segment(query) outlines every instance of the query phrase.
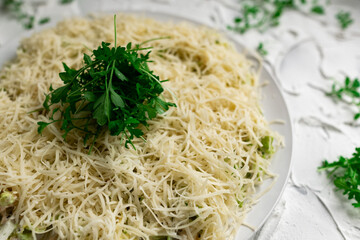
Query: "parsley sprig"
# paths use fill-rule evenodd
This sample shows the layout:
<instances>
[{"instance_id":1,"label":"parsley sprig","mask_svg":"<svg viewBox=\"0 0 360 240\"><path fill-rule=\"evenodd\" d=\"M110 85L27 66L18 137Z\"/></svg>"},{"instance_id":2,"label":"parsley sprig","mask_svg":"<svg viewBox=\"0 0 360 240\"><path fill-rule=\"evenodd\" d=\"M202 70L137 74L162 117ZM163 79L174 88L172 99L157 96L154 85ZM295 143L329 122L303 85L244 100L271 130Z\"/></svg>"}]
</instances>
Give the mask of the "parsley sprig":
<instances>
[{"instance_id":1,"label":"parsley sprig","mask_svg":"<svg viewBox=\"0 0 360 240\"><path fill-rule=\"evenodd\" d=\"M268 53L269 52L265 49L263 41L262 43L261 41L258 45L258 47L256 49L258 53L262 56L266 56Z\"/></svg>"},{"instance_id":2,"label":"parsley sprig","mask_svg":"<svg viewBox=\"0 0 360 240\"><path fill-rule=\"evenodd\" d=\"M75 0L60 0L60 3L63 4L68 4L73 2Z\"/></svg>"},{"instance_id":3,"label":"parsley sprig","mask_svg":"<svg viewBox=\"0 0 360 240\"><path fill-rule=\"evenodd\" d=\"M3 3L3 5L4 9L8 11L14 18L22 24L25 29L29 29L33 28L35 18L33 15L29 14L23 10L24 1L22 0L5 0Z\"/></svg>"},{"instance_id":4,"label":"parsley sprig","mask_svg":"<svg viewBox=\"0 0 360 240\"><path fill-rule=\"evenodd\" d=\"M300 8L301 4L302 5L308 4L306 0L301 0L299 4L294 0L241 0L240 3L241 8L238 16L234 20L234 26L228 26L228 30L229 29L242 34L246 32L251 29L256 29L260 31L264 31L271 27L279 25L281 17L282 17L285 10L291 9L295 10ZM325 13L325 8L315 2L311 4L310 12L312 13L321 15Z\"/></svg>"},{"instance_id":5,"label":"parsley sprig","mask_svg":"<svg viewBox=\"0 0 360 240\"><path fill-rule=\"evenodd\" d=\"M113 136L123 134L126 138L125 146L131 145L135 148L132 142L134 137L143 138L144 133L140 126L150 126L147 121L166 111L171 107L176 107L174 103L167 102L160 96L164 89L159 78L148 67L150 51L144 54L138 52L150 48L141 48L143 44L156 39L149 40L132 48L132 43L128 43L126 47L116 46L116 16L114 16L115 47L110 48L110 43L103 42L97 49L92 51L92 57L84 53L84 66L78 70L70 68L63 62L64 70L59 75L64 85L56 89L51 88L43 104L44 109L51 111L50 122L38 122L38 132L42 133L45 127L52 123L59 122L64 133L62 138L66 139L67 134L74 129L84 132L84 146L90 138L94 139L90 151L101 130L108 129ZM53 110L49 108L54 105Z\"/></svg>"},{"instance_id":6,"label":"parsley sprig","mask_svg":"<svg viewBox=\"0 0 360 240\"><path fill-rule=\"evenodd\" d=\"M347 195L349 200L353 199L357 202L352 204L355 208L360 207L360 148L356 148L354 154L353 152L352 157L348 158L342 156L341 155L337 161L330 163L325 160L317 170L332 170L328 174L329 177L332 176L334 177L334 184L338 189L343 191L343 195Z\"/></svg>"},{"instance_id":7,"label":"parsley sprig","mask_svg":"<svg viewBox=\"0 0 360 240\"><path fill-rule=\"evenodd\" d=\"M15 18L18 22L20 22L25 29L31 29L34 27L35 21L35 16L34 14L30 14L26 11L24 9L24 0L4 0L2 8L3 7L5 11L9 12L11 16ZM39 19L38 24L44 24L50 21L50 17L46 17Z\"/></svg>"},{"instance_id":8,"label":"parsley sprig","mask_svg":"<svg viewBox=\"0 0 360 240\"><path fill-rule=\"evenodd\" d=\"M350 77L346 77L343 86L337 83L333 83L331 92L325 94L329 96L343 101L348 104L356 106L358 108L358 112L354 115L354 120L356 120L360 118L360 82L358 78L351 80Z\"/></svg>"}]
</instances>

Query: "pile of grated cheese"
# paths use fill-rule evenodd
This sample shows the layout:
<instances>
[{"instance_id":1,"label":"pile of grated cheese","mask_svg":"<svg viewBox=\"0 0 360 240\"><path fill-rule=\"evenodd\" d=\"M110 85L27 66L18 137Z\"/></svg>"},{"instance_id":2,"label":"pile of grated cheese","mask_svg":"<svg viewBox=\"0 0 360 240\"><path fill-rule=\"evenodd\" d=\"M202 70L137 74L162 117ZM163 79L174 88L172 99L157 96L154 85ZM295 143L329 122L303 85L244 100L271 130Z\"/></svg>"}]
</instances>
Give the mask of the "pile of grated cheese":
<instances>
[{"instance_id":1,"label":"pile of grated cheese","mask_svg":"<svg viewBox=\"0 0 360 240\"><path fill-rule=\"evenodd\" d=\"M177 104L177 108L172 108L164 115L150 122L150 128L145 133L146 143L140 139L133 140L136 150L124 147L120 137L114 137L107 133L100 135L91 154L83 147L82 132L71 131L65 142L57 124L48 125L41 136L37 132L37 121L48 121L44 112L33 111L40 108L51 84L55 88L62 84L58 75L62 70L62 61L73 68L81 68L83 53L88 54L103 42L113 42L113 16L105 16L72 19L61 22L54 28L37 33L21 42L16 59L5 66L0 73L0 191L6 190L16 194L17 200L10 220L37 233L52 231L56 233L59 239L150 239L156 236L169 236L175 239L224 239L233 237L255 201L255 187L265 179L274 176L267 170L271 159L261 151L263 138L275 138L275 145L281 144L281 137L271 130L261 111L259 104L259 92L256 75L252 69L252 64L229 43L224 37L212 30L183 23L179 24L159 22L146 18L119 14L117 20L117 42L124 47L128 42L137 43L160 37L170 37L146 44L152 47L150 68L162 79L170 79L164 85L175 94L164 93L166 99Z\"/></svg>"}]
</instances>

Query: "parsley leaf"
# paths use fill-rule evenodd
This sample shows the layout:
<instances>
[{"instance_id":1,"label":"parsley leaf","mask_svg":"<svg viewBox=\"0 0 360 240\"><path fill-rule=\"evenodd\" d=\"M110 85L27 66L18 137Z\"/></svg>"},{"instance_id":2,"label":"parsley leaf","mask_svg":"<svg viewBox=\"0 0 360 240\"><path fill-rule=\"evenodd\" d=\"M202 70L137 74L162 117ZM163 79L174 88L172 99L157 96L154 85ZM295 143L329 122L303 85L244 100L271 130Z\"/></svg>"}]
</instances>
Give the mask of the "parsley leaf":
<instances>
[{"instance_id":1,"label":"parsley leaf","mask_svg":"<svg viewBox=\"0 0 360 240\"><path fill-rule=\"evenodd\" d=\"M329 177L332 176L334 177L334 184L338 189L343 191L343 195L347 195L349 200L353 199L357 202L352 204L355 208L360 207L360 148L356 148L355 151L350 158L346 158L341 155L337 161L330 163L325 160L317 170L332 170L328 174Z\"/></svg>"},{"instance_id":2,"label":"parsley leaf","mask_svg":"<svg viewBox=\"0 0 360 240\"><path fill-rule=\"evenodd\" d=\"M279 25L281 17L283 16L284 11L289 10L297 10L301 9L303 5L308 4L306 0L301 0L300 2L293 0L242 0L240 3L240 11L238 16L234 18L234 26L228 26L228 29L242 34L246 32L251 29L256 29L260 31L264 31L270 28ZM309 11L316 14L325 14L325 9L321 6L314 2L313 2Z\"/></svg>"},{"instance_id":3,"label":"parsley leaf","mask_svg":"<svg viewBox=\"0 0 360 240\"><path fill-rule=\"evenodd\" d=\"M316 5L311 8L311 12L317 14L321 15L325 14L325 11L323 7L324 6Z\"/></svg>"},{"instance_id":4,"label":"parsley leaf","mask_svg":"<svg viewBox=\"0 0 360 240\"><path fill-rule=\"evenodd\" d=\"M84 144L86 145L88 139L93 139L92 145L94 144L99 133L103 130L109 130L111 135L123 134L126 138L125 146L131 145L135 148L132 142L134 137L143 138L144 132L139 128L143 126L148 127L147 121L166 111L171 107L177 107L174 103L167 102L160 97L164 89L159 78L148 67L150 51L145 54L139 53L142 44L138 44L133 47L130 42L126 47L116 46L116 16L114 16L115 47L110 47L110 43L103 42L97 49L93 50L91 56L84 54L84 66L77 70L69 67L63 62L64 71L59 74L59 78L63 81L64 85L56 89L50 88L43 104L45 110L50 111L50 106L57 105L50 117L51 122L38 122L38 132L40 133L51 123L59 122L64 133L63 137L66 138L67 134L74 129L84 132Z\"/></svg>"},{"instance_id":5,"label":"parsley leaf","mask_svg":"<svg viewBox=\"0 0 360 240\"><path fill-rule=\"evenodd\" d=\"M352 20L350 12L340 11L336 14L336 19L337 19L342 29L346 29L347 28L353 23L353 18Z\"/></svg>"},{"instance_id":6,"label":"parsley leaf","mask_svg":"<svg viewBox=\"0 0 360 240\"><path fill-rule=\"evenodd\" d=\"M257 51L260 55L265 56L268 54L268 51L264 48L264 44L261 42L260 42L256 50L257 50Z\"/></svg>"},{"instance_id":7,"label":"parsley leaf","mask_svg":"<svg viewBox=\"0 0 360 240\"><path fill-rule=\"evenodd\" d=\"M35 20L35 16L25 11L23 5L24 7L24 0L4 0L3 3L3 7L5 11L9 12L12 17L22 24L23 28L28 29L32 29L34 26ZM38 24L44 24L50 21L50 17L46 17L39 20Z\"/></svg>"},{"instance_id":8,"label":"parsley leaf","mask_svg":"<svg viewBox=\"0 0 360 240\"><path fill-rule=\"evenodd\" d=\"M341 100L346 103L357 107L359 112L354 115L354 120L356 120L360 118L360 82L358 78L356 78L352 80L348 77L346 77L343 85L339 85L338 83L333 83L331 92L326 93L326 95L334 98L337 99Z\"/></svg>"}]
</instances>

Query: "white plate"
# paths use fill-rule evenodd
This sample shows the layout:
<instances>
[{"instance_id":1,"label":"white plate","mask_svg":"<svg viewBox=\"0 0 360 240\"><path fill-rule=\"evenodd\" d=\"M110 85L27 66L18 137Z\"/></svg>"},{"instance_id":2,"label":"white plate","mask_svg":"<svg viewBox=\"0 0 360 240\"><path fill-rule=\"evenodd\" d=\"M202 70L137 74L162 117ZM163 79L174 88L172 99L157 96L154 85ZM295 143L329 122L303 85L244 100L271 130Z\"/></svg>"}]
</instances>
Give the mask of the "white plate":
<instances>
[{"instance_id":1,"label":"white plate","mask_svg":"<svg viewBox=\"0 0 360 240\"><path fill-rule=\"evenodd\" d=\"M275 155L272 160L272 163L270 168L272 172L278 175L277 180L271 190L261 197L259 201L248 214L246 219L246 223L252 226L257 230L261 227L269 216L279 200L285 187L290 172L292 149L292 128L288 110L283 96L276 82L266 70L262 69L260 81L269 83L261 89L262 97L261 105L265 116L268 121L277 120L283 120L286 124L280 124L272 125L272 128L281 134L285 139L285 148L280 149ZM142 12L136 11L132 11L129 13L139 14L154 18L160 21L170 21L177 22L186 21L198 25L203 25L203 23L183 16L152 11ZM30 35L33 31L25 33L20 37L4 45L0 50L0 66L16 56L16 49L19 44L20 39ZM251 238L256 233L247 227L243 226L238 229L236 240L242 240ZM233 42L238 51L242 51L245 47L228 35L229 40ZM258 188L260 192L266 188L269 184L265 183ZM47 27L55 24L55 20L49 25ZM41 27L38 30L45 28Z\"/></svg>"}]
</instances>

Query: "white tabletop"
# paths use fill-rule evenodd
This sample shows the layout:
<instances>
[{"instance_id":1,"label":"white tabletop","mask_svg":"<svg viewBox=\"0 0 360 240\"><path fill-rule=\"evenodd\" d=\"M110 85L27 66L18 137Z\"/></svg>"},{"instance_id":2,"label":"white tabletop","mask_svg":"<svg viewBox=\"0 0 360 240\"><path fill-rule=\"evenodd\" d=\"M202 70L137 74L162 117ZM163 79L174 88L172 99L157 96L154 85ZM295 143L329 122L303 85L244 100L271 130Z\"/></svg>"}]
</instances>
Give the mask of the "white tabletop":
<instances>
[{"instance_id":1,"label":"white tabletop","mask_svg":"<svg viewBox=\"0 0 360 240\"><path fill-rule=\"evenodd\" d=\"M265 57L265 65L278 81L288 106L293 126L294 145L291 174L282 196L276 207L261 229L255 234L254 239L268 240L297 239L360 239L360 209L355 209L341 192L335 190L330 178L316 170L323 160L336 161L339 155L350 156L360 144L360 122L352 121L354 110L343 103L337 103L323 93L329 91L334 81L343 82L345 76L360 77L360 0L333 0L326 8L326 14L321 16L295 11L287 11L281 19L280 25L265 32L250 31L244 35L236 34L236 39L251 49L255 49L259 42L263 42L269 54ZM96 11L108 12L145 10L172 13L205 23L215 28L226 31L226 26L232 24L238 5L236 0L131 0L76 0L70 4L60 5L58 0L28 0L29 11L35 11L37 20L43 17L50 17L51 21L43 26L36 25L34 31L54 24L63 18ZM7 42L29 31L22 28L20 24L3 11L0 14L0 48L6 48ZM350 11L355 22L347 29L342 31L334 17L339 10ZM318 2L329 2L324 0Z\"/></svg>"}]
</instances>

